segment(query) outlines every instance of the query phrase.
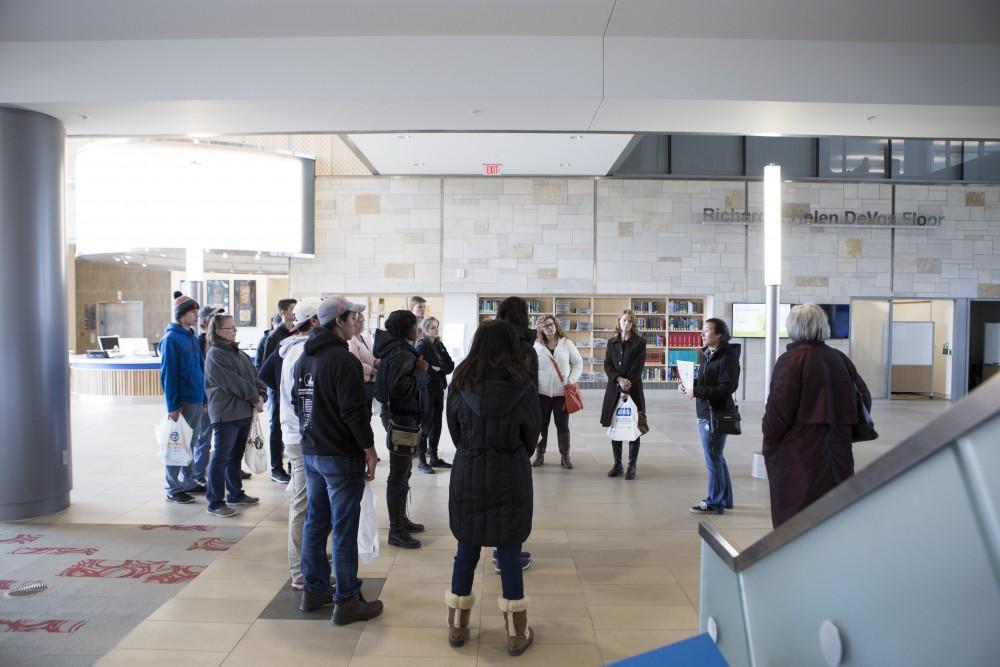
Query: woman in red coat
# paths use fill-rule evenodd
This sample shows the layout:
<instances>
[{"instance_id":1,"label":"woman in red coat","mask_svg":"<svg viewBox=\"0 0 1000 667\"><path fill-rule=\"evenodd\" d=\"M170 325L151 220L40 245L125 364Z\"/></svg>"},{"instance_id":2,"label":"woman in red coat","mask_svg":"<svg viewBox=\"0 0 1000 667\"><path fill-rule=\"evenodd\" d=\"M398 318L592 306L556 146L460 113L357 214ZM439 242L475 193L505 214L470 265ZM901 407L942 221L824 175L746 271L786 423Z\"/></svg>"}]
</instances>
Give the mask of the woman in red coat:
<instances>
[{"instance_id":1,"label":"woman in red coat","mask_svg":"<svg viewBox=\"0 0 1000 667\"><path fill-rule=\"evenodd\" d=\"M829 322L824 312L815 303L793 307L787 319L787 330L793 341L777 362L773 372L763 420L763 448L770 489L772 524L776 527L854 474L851 427L859 421L856 405L855 386L861 392L866 406L870 409L871 397L868 388L847 356L825 344L830 334Z\"/></svg>"}]
</instances>

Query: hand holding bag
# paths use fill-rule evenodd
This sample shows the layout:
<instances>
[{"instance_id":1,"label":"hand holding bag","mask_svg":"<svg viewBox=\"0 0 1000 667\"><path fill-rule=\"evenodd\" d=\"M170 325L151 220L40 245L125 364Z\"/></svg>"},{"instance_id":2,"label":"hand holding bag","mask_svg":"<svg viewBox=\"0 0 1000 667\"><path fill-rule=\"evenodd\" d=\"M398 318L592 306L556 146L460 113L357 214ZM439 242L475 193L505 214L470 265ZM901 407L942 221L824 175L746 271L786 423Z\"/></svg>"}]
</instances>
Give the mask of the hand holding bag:
<instances>
[{"instance_id":1,"label":"hand holding bag","mask_svg":"<svg viewBox=\"0 0 1000 667\"><path fill-rule=\"evenodd\" d=\"M378 557L380 548L379 537L378 516L376 511L377 499L371 482L366 482L364 493L362 498L357 541L358 545L358 552L361 562L366 564Z\"/></svg>"},{"instance_id":2,"label":"hand holding bag","mask_svg":"<svg viewBox=\"0 0 1000 667\"><path fill-rule=\"evenodd\" d=\"M549 359L553 366L564 389L564 411L570 414L574 413L583 409L582 398L580 394L578 383L567 384L553 355L549 352Z\"/></svg>"},{"instance_id":3,"label":"hand holding bag","mask_svg":"<svg viewBox=\"0 0 1000 667\"><path fill-rule=\"evenodd\" d=\"M262 474L268 470L268 455L267 450L260 421L261 420L260 413L255 413L252 421L252 425L244 453L244 461L250 473L257 474Z\"/></svg>"},{"instance_id":4,"label":"hand holding bag","mask_svg":"<svg viewBox=\"0 0 1000 667\"><path fill-rule=\"evenodd\" d=\"M179 466L184 467L190 465L193 459L191 447L192 429L181 414L175 422L165 414L163 418L158 424L155 429L156 436L159 447L159 455L165 466Z\"/></svg>"}]
</instances>

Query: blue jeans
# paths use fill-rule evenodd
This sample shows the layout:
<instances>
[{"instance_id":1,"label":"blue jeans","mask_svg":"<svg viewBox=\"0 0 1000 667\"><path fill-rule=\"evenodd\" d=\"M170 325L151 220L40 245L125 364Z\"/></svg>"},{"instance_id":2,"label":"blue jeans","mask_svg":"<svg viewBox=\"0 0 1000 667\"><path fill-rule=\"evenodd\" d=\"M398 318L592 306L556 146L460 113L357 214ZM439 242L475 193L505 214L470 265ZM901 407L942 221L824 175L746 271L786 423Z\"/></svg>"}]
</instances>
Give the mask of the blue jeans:
<instances>
[{"instance_id":1,"label":"blue jeans","mask_svg":"<svg viewBox=\"0 0 1000 667\"><path fill-rule=\"evenodd\" d=\"M198 478L194 471L194 463L187 466L165 466L166 491L169 495L188 491L196 487ZM181 415L192 430L192 449L194 454L197 449L196 440L200 431L202 420L207 421L207 415L204 415L204 405L200 403L181 402L180 407Z\"/></svg>"},{"instance_id":2,"label":"blue jeans","mask_svg":"<svg viewBox=\"0 0 1000 667\"><path fill-rule=\"evenodd\" d=\"M336 581L336 601L341 602L356 598L360 594L361 582L358 578L358 552L357 539L360 516L360 505L365 489L365 459L360 457L304 455L308 501L301 548L301 568L306 590L315 593L326 593L330 588L331 566L326 554L326 544L332 531L334 573Z\"/></svg>"},{"instance_id":3,"label":"blue jeans","mask_svg":"<svg viewBox=\"0 0 1000 667\"><path fill-rule=\"evenodd\" d=\"M732 484L726 461L723 455L724 446L727 438L726 434L714 434L710 432L710 419L698 419L698 428L707 470L707 494L705 501L709 507L729 509L733 507L733 499Z\"/></svg>"},{"instance_id":4,"label":"blue jeans","mask_svg":"<svg viewBox=\"0 0 1000 667\"><path fill-rule=\"evenodd\" d=\"M523 573L520 556L521 552L521 544L497 547L497 564L500 570L501 584L504 598L511 600L524 599ZM454 595L465 596L471 594L475 571L479 560L482 547L475 545L470 545L459 541L456 555L454 561L451 591Z\"/></svg>"},{"instance_id":5,"label":"blue jeans","mask_svg":"<svg viewBox=\"0 0 1000 667\"><path fill-rule=\"evenodd\" d=\"M193 451L192 473L195 480L206 480L207 472L210 456L212 439L213 427L207 414L203 412L199 430L194 434L195 440Z\"/></svg>"},{"instance_id":6,"label":"blue jeans","mask_svg":"<svg viewBox=\"0 0 1000 667\"><path fill-rule=\"evenodd\" d=\"M229 502L245 496L240 475L241 464L252 423L252 417L240 420L213 424L215 440L208 467L207 490L206 497L210 510L225 505L226 490Z\"/></svg>"}]
</instances>

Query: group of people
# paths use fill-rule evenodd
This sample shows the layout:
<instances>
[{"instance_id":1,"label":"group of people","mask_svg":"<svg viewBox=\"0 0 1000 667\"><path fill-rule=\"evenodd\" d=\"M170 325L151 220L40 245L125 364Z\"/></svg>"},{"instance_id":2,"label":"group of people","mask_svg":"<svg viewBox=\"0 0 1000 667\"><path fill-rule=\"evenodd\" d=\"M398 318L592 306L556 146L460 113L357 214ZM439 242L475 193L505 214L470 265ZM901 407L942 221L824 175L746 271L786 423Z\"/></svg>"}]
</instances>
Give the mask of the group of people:
<instances>
[{"instance_id":1,"label":"group of people","mask_svg":"<svg viewBox=\"0 0 1000 667\"><path fill-rule=\"evenodd\" d=\"M192 493L206 492L209 513L232 517L234 506L258 502L242 490L240 463L253 419L270 400L272 480L287 484L290 497L288 551L292 586L303 591L300 608L307 611L333 606L331 622L340 625L381 615L382 602L363 598L358 573L357 537L362 496L379 463L371 422L375 399L386 434L389 472L385 497L390 521L389 543L404 549L422 546L413 535L425 529L406 514L413 459L422 473L450 470L449 519L457 544L451 587L445 592L451 646L461 646L468 637L474 575L483 546L493 547L493 561L501 579L500 607L506 623L508 654L519 655L533 642L522 575L532 556L521 549L531 533L533 505L532 467L544 466L550 422L555 421L561 468L572 470L566 387L577 382L584 366L580 354L553 316L542 317L538 331L532 330L526 301L516 296L502 301L496 319L480 324L467 355L456 368L439 336L440 321L425 316L426 300L414 296L410 310L392 311L369 344L362 305L336 295L317 301L281 300L276 328L266 336L256 365L237 347L234 318L179 294L174 300L174 319L161 343L164 391L170 418L183 417L197 434L194 461L188 468L167 467L167 501L193 502ZM809 304L793 308L787 325L794 342L776 365L764 418L764 451L770 478L773 520L776 526L854 472L849 432L856 419L854 391L870 405L868 391L847 356L824 345L830 331L822 309ZM726 321L710 317L703 328L703 355L692 387L680 386L681 394L696 401L697 425L708 471L707 495L690 509L692 513L722 513L733 506L732 482L723 452L727 436L713 428L713 412L732 410L740 373L740 346L731 342ZM608 380L601 412L601 424L608 427L623 396L629 396L644 416L643 370L647 348L631 311L622 311L603 363ZM624 441L612 441L612 477L636 478L640 438L628 442L628 465L623 465ZM440 459L438 445L445 422L457 451L452 464ZM334 587L326 547L332 533ZM204 331L201 341L192 329L200 318ZM215 437L210 457L201 447Z\"/></svg>"}]
</instances>

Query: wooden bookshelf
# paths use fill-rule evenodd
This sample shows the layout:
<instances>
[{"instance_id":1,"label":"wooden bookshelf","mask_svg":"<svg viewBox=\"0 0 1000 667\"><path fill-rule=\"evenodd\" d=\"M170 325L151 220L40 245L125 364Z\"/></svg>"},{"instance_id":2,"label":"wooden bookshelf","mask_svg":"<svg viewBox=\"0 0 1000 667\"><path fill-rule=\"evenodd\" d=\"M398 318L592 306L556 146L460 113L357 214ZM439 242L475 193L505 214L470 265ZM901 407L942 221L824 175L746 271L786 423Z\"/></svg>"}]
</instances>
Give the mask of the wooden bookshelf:
<instances>
[{"instance_id":1,"label":"wooden bookshelf","mask_svg":"<svg viewBox=\"0 0 1000 667\"><path fill-rule=\"evenodd\" d=\"M567 336L576 344L584 361L584 370L580 383L583 388L602 388L607 384L603 366L607 342L615 333L615 326L622 311L631 309L636 315L636 330L647 341L647 357L644 374L644 385L653 388L675 387L678 381L676 359L689 359L697 361L701 346L700 336L707 305L706 297L658 296L624 296L520 295L528 302L532 328L536 328L542 317L550 314L556 317ZM479 295L479 321L495 318L498 305L506 296Z\"/></svg>"}]
</instances>

